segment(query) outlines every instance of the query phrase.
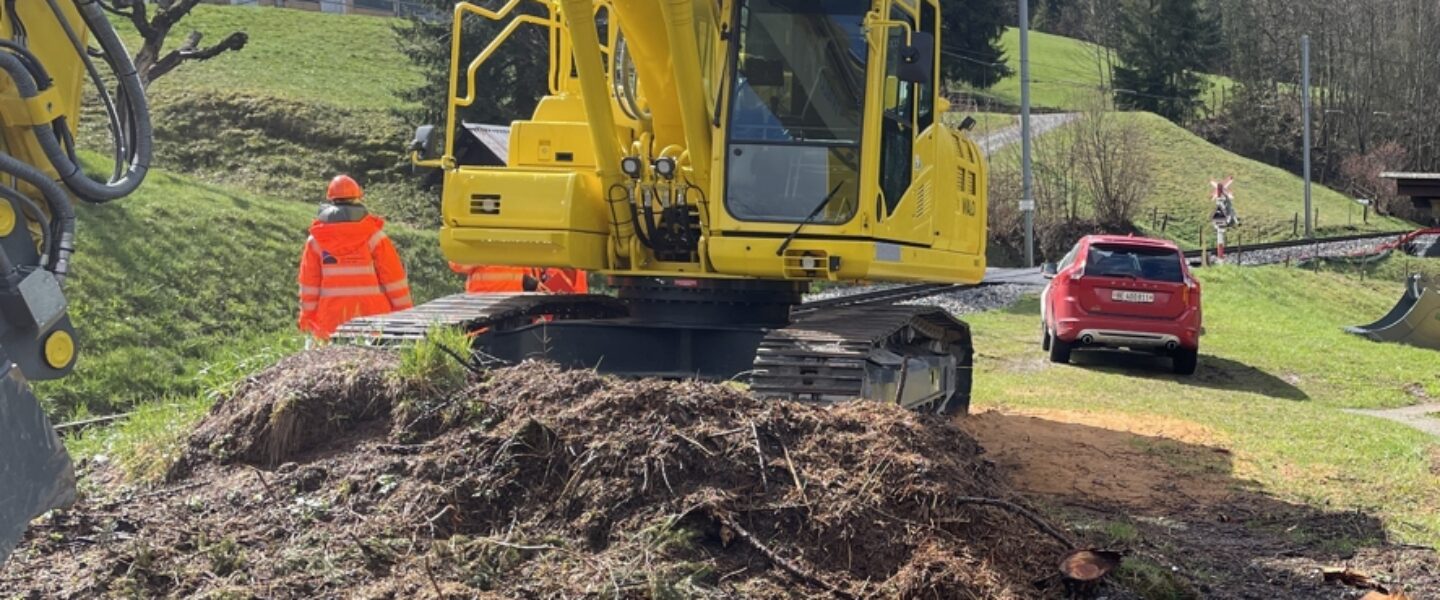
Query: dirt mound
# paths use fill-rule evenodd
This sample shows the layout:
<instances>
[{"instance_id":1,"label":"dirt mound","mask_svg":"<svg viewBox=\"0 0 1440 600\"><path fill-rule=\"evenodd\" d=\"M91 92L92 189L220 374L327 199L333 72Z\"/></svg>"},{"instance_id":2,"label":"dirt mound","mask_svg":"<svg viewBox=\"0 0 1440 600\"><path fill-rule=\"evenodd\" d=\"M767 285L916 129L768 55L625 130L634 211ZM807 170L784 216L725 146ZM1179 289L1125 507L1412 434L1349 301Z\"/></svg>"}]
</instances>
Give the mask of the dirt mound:
<instances>
[{"instance_id":1,"label":"dirt mound","mask_svg":"<svg viewBox=\"0 0 1440 600\"><path fill-rule=\"evenodd\" d=\"M64 598L135 592L151 596L235 595L245 597L810 597L818 595L947 598L1031 598L1059 592L1041 587L1063 549L1026 521L966 499L1007 495L973 438L946 421L868 402L835 407L760 401L724 386L687 382L625 381L533 363L490 373L451 391L400 386L388 373L394 359L380 351L334 348L295 357L260 375L216 408L192 439L188 476L148 495L87 504L37 528L0 583L0 596L24 590Z\"/></svg>"},{"instance_id":2,"label":"dirt mound","mask_svg":"<svg viewBox=\"0 0 1440 600\"><path fill-rule=\"evenodd\" d=\"M393 354L381 350L329 347L287 358L266 371L242 383L232 399L217 403L209 416L191 437L192 453L180 465L185 469L201 456L220 462L242 461L273 467L298 454L321 445L337 435L351 431L388 414L399 391L397 385L386 376L397 364Z\"/></svg>"}]
</instances>

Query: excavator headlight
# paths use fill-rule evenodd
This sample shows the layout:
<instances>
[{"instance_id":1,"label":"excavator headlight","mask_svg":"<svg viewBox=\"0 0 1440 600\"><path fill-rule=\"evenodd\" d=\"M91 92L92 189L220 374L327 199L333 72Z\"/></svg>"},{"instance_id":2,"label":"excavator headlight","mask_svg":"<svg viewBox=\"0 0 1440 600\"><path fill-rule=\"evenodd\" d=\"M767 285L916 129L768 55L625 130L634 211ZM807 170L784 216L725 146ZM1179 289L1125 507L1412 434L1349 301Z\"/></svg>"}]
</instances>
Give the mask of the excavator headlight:
<instances>
[{"instance_id":1,"label":"excavator headlight","mask_svg":"<svg viewBox=\"0 0 1440 600\"><path fill-rule=\"evenodd\" d=\"M642 161L637 157L623 157L620 166L623 173L632 179L639 179L642 173L643 165Z\"/></svg>"},{"instance_id":2,"label":"excavator headlight","mask_svg":"<svg viewBox=\"0 0 1440 600\"><path fill-rule=\"evenodd\" d=\"M674 179L677 169L676 161L673 158L664 157L654 160L653 167L657 175L668 180Z\"/></svg>"}]
</instances>

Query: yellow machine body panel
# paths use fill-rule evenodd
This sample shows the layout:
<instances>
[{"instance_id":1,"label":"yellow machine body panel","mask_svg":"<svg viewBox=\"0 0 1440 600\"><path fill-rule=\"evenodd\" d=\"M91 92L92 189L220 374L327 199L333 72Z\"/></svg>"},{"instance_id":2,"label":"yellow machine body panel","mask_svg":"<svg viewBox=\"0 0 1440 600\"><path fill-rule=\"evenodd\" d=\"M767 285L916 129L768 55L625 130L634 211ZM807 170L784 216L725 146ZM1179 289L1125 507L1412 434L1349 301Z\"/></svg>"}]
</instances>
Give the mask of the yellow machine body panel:
<instances>
[{"instance_id":1,"label":"yellow machine body panel","mask_svg":"<svg viewBox=\"0 0 1440 600\"><path fill-rule=\"evenodd\" d=\"M28 50L42 61L53 81L52 87L37 98L22 100L10 78L0 73L0 135L1 151L50 173L55 174L30 129L35 125L52 122L64 116L74 134L83 95L80 91L83 82L84 68L62 26L46 2L20 2L15 5L16 14L26 26ZM73 30L83 39L88 38L88 31L83 24L74 5L67 2L58 5ZM14 35L14 18L0 18L0 38L11 39ZM27 189L27 193L35 193L34 189Z\"/></svg>"},{"instance_id":2,"label":"yellow machine body panel","mask_svg":"<svg viewBox=\"0 0 1440 600\"><path fill-rule=\"evenodd\" d=\"M456 10L456 30L466 18L488 18L550 29L552 92L529 119L511 122L507 163L503 168L457 164L454 155L466 98L453 92L445 155L421 161L445 170L443 249L449 258L464 263L584 268L616 275L823 280L978 282L985 272L987 169L976 144L941 119L949 105L938 95L940 5L934 0L840 0L828 2L787 0L553 0L545 17L520 17L512 4L494 11L463 3ZM476 62L455 47L451 90L475 89Z\"/></svg>"}]
</instances>

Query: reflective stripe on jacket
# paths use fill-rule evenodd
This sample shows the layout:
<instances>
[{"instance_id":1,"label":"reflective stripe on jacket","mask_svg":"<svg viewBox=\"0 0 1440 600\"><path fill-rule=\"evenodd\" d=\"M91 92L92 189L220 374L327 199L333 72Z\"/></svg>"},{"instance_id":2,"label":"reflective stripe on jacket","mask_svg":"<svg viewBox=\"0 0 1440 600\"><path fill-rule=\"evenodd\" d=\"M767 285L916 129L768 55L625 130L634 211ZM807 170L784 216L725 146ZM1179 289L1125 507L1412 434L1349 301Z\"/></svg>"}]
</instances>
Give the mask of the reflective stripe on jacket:
<instances>
[{"instance_id":1,"label":"reflective stripe on jacket","mask_svg":"<svg viewBox=\"0 0 1440 600\"><path fill-rule=\"evenodd\" d=\"M338 327L351 319L411 308L413 304L405 271L394 245L383 232L383 220L370 215L354 221L326 222L317 219L310 228L311 234L302 253L299 277L301 311L299 321L299 328L326 340Z\"/></svg>"}]
</instances>

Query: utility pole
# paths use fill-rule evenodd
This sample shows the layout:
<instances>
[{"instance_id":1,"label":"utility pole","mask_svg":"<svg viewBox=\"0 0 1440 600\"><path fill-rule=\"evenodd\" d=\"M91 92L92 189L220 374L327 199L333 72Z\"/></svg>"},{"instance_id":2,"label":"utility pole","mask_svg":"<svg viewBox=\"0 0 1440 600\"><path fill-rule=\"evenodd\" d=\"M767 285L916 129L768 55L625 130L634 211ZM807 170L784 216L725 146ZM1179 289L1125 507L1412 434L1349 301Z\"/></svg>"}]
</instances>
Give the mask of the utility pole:
<instances>
[{"instance_id":1,"label":"utility pole","mask_svg":"<svg viewBox=\"0 0 1440 600\"><path fill-rule=\"evenodd\" d=\"M1035 266L1034 245L1034 232L1035 202L1033 190L1033 182L1030 105L1029 20L1028 0L1019 0L1020 42L1021 114L1023 197L1020 203L1020 208L1024 216L1025 238L1025 254L1026 268Z\"/></svg>"},{"instance_id":2,"label":"utility pole","mask_svg":"<svg viewBox=\"0 0 1440 600\"><path fill-rule=\"evenodd\" d=\"M1305 234L1307 239L1314 238L1312 203L1312 182L1311 159L1312 131L1312 97L1310 75L1310 39L1308 35L1302 35L1301 41L1303 82L1303 95L1302 100L1304 125L1303 142L1304 168L1304 190Z\"/></svg>"}]
</instances>

